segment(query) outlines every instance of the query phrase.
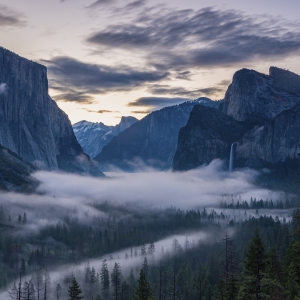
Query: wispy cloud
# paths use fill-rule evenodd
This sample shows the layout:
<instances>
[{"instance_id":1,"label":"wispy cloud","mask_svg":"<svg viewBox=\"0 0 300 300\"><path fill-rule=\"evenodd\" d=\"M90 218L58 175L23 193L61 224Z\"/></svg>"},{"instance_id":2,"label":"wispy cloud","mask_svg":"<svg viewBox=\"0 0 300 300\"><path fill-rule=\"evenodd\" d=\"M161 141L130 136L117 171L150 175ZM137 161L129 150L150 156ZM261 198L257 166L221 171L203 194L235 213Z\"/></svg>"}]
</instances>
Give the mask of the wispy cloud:
<instances>
[{"instance_id":1,"label":"wispy cloud","mask_svg":"<svg viewBox=\"0 0 300 300\"><path fill-rule=\"evenodd\" d=\"M187 101L192 100L188 98L173 98L155 97L142 97L132 102L130 102L126 105L133 107L148 107L152 109L159 109L164 107L178 104Z\"/></svg>"},{"instance_id":2,"label":"wispy cloud","mask_svg":"<svg viewBox=\"0 0 300 300\"><path fill-rule=\"evenodd\" d=\"M14 26L17 27L26 25L26 23L24 20L24 15L6 6L2 5L0 5L0 27L10 27Z\"/></svg>"},{"instance_id":3,"label":"wispy cloud","mask_svg":"<svg viewBox=\"0 0 300 300\"><path fill-rule=\"evenodd\" d=\"M120 111L105 110L92 110L86 109L86 111L94 113L102 114L105 113L120 113Z\"/></svg>"},{"instance_id":4,"label":"wispy cloud","mask_svg":"<svg viewBox=\"0 0 300 300\"><path fill-rule=\"evenodd\" d=\"M98 0L94 2L86 7L87 8L91 9L96 8L100 6L107 5L111 4L115 2L115 0Z\"/></svg>"},{"instance_id":5,"label":"wispy cloud","mask_svg":"<svg viewBox=\"0 0 300 300\"><path fill-rule=\"evenodd\" d=\"M280 17L264 16L251 16L236 10L219 10L207 7L197 11L193 10L178 10L160 7L145 7L134 19L124 23L115 23L101 30L94 32L87 38L87 42L103 49L136 51L145 55L146 63L167 69L172 68L182 69L200 67L228 67L240 63L277 58L285 58L286 56L300 54L300 37L299 22L290 22Z\"/></svg>"},{"instance_id":6,"label":"wispy cloud","mask_svg":"<svg viewBox=\"0 0 300 300\"><path fill-rule=\"evenodd\" d=\"M164 95L181 96L188 97L191 99L196 99L202 96L214 97L218 97L223 96L230 83L230 81L228 80L224 80L220 82L215 84L214 86L203 88L194 89L190 89L182 87L176 87L165 84L153 84L148 87L148 90L151 94L156 95Z\"/></svg>"},{"instance_id":7,"label":"wispy cloud","mask_svg":"<svg viewBox=\"0 0 300 300\"><path fill-rule=\"evenodd\" d=\"M67 101L85 103L90 103L94 101L92 95L99 94L105 94L114 91L128 91L148 83L159 81L168 77L169 74L167 72L151 70L136 70L126 66L120 66L112 67L101 65L85 63L70 57L63 56L59 57L55 57L51 60L43 61L48 66L51 88L60 92L61 93L53 98L57 101Z\"/></svg>"}]
</instances>

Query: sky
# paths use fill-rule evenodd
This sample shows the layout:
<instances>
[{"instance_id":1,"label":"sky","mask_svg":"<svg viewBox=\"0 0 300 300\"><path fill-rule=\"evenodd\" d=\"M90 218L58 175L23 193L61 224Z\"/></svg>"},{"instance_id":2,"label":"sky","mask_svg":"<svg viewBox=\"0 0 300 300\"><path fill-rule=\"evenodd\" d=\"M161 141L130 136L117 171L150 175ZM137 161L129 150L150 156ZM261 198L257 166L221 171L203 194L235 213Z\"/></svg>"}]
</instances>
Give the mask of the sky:
<instances>
[{"instance_id":1,"label":"sky","mask_svg":"<svg viewBox=\"0 0 300 300\"><path fill-rule=\"evenodd\" d=\"M85 120L113 125L119 123L121 116L134 116L140 119L153 110L203 96L216 100L222 99L235 71L244 68L250 68L266 74L270 66L276 66L288 69L296 73L300 73L300 22L299 18L300 0L254 0L250 1L236 0L171 0L36 0L0 0L0 45L22 56L48 66L49 94L69 116L72 123Z\"/></svg>"}]
</instances>

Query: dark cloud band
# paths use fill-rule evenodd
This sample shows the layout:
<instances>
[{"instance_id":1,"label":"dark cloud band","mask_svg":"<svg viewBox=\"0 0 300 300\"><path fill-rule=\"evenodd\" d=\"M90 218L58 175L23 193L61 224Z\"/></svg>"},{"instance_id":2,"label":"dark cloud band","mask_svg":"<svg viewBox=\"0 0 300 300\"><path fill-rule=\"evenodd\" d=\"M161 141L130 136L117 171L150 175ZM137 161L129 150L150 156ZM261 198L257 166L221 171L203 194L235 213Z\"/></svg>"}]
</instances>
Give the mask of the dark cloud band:
<instances>
[{"instance_id":1,"label":"dark cloud band","mask_svg":"<svg viewBox=\"0 0 300 300\"><path fill-rule=\"evenodd\" d=\"M58 101L72 101L86 103L92 101L90 96L84 96L87 95L104 94L109 92L118 91L127 91L141 86L141 85L162 80L168 77L168 72L154 71L135 70L128 67L111 67L100 65L84 63L72 58L63 56L65 57L56 57L49 61L43 61L48 66L51 88L62 93L54 99Z\"/></svg>"},{"instance_id":2,"label":"dark cloud band","mask_svg":"<svg viewBox=\"0 0 300 300\"><path fill-rule=\"evenodd\" d=\"M198 11L189 10L151 9L145 7L142 12L137 15L135 20L124 24L115 24L93 33L87 38L87 42L103 49L109 47L110 51L114 49L121 49L131 51L138 51L143 54L149 64L162 67L166 69L175 68L183 69L199 67L227 67L235 64L289 56L300 52L300 35L299 24L289 22L281 18L258 16L252 17L235 10L218 10L211 8L205 8Z\"/></svg>"},{"instance_id":3,"label":"dark cloud band","mask_svg":"<svg viewBox=\"0 0 300 300\"><path fill-rule=\"evenodd\" d=\"M22 19L24 18L23 14L21 14L5 6L1 5L0 6L0 27L13 26L23 26L26 24L24 20Z\"/></svg>"}]
</instances>

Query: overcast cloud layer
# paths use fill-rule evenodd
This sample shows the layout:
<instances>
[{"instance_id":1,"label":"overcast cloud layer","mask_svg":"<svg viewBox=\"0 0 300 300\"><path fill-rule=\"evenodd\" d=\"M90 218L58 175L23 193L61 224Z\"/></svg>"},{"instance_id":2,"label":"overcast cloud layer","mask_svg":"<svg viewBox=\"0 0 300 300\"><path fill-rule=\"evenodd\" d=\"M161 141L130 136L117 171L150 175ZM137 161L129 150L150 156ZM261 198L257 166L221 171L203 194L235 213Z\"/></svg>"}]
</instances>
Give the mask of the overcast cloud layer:
<instances>
[{"instance_id":1,"label":"overcast cloud layer","mask_svg":"<svg viewBox=\"0 0 300 300\"><path fill-rule=\"evenodd\" d=\"M261 2L254 0L250 3L245 1L205 0L168 1L152 0L63 0L51 1L41 0L2 0L0 7L0 36L3 46L22 56L45 64L48 68L50 94L69 115L72 122L84 119L114 125L120 116L132 114L139 117L153 109L153 105L139 105L146 99L161 99L161 103L155 107L162 107L167 98L172 105L178 98L195 99L205 96L215 100L222 99L235 71L241 68L252 68L267 74L270 65L286 68L299 73L300 63L297 59L300 49L300 32L299 20L294 12L299 10L300 4L293 0L283 2L267 0ZM97 111L102 111L100 120Z\"/></svg>"},{"instance_id":2,"label":"overcast cloud layer","mask_svg":"<svg viewBox=\"0 0 300 300\"><path fill-rule=\"evenodd\" d=\"M135 90L141 88L147 88L148 92L154 95L171 95L176 98L184 96L190 99L194 99L202 95L214 97L221 94L226 90L228 82L214 86L200 88L195 90L181 86L172 86L167 83L175 79L190 80L191 73L198 69L232 68L237 64L284 58L291 55L297 55L300 51L300 38L299 23L289 21L282 18L263 15L257 16L252 16L236 10L220 10L209 7L198 10L187 9L185 10L173 9L165 5L147 6L145 1L135 1L123 7L111 7L111 13L119 16L128 14L128 18L123 18L90 33L85 39L86 44L97 54L131 57L133 65L114 65L106 66L87 63L67 56L53 58L48 64L52 88L61 93L54 98L58 101L67 101L85 103L93 103L93 95ZM89 8L109 3L109 1L96 1ZM142 63L136 64L137 59Z\"/></svg>"}]
</instances>

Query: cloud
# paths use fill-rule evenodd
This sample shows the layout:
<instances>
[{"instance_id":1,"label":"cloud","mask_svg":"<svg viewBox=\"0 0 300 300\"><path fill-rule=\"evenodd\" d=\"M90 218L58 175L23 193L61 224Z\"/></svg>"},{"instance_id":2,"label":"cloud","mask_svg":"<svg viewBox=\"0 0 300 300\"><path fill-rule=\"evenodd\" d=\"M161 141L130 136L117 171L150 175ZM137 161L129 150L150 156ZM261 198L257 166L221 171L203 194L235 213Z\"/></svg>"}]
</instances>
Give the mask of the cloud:
<instances>
[{"instance_id":1,"label":"cloud","mask_svg":"<svg viewBox=\"0 0 300 300\"><path fill-rule=\"evenodd\" d=\"M123 9L131 10L134 9L142 7L146 4L146 0L137 0L132 2L131 2L124 7Z\"/></svg>"},{"instance_id":2,"label":"cloud","mask_svg":"<svg viewBox=\"0 0 300 300\"><path fill-rule=\"evenodd\" d=\"M105 110L95 110L97 111L93 110L91 110L85 109L89 112L98 113L98 114L109 113L120 113L120 111Z\"/></svg>"},{"instance_id":3,"label":"cloud","mask_svg":"<svg viewBox=\"0 0 300 300\"><path fill-rule=\"evenodd\" d=\"M131 113L138 114L148 114L152 111L150 110L144 110L140 111L138 110L135 110L131 111Z\"/></svg>"},{"instance_id":4,"label":"cloud","mask_svg":"<svg viewBox=\"0 0 300 300\"><path fill-rule=\"evenodd\" d=\"M91 104L95 101L94 97L93 97L88 94L87 93L78 91L72 90L66 88L64 92L58 95L52 96L52 97L55 101L70 102L74 102L84 104ZM55 88L56 87L52 88L55 89Z\"/></svg>"},{"instance_id":5,"label":"cloud","mask_svg":"<svg viewBox=\"0 0 300 300\"><path fill-rule=\"evenodd\" d=\"M100 94L105 94L114 91L127 91L141 86L145 84L162 80L168 77L169 74L167 72L151 70L136 70L126 66L111 67L107 66L85 63L70 57L62 56L58 57L55 57L51 60L43 61L48 67L50 79L50 84L51 88L62 93L53 98L57 101L68 101L84 103L90 103L93 101L91 95Z\"/></svg>"},{"instance_id":6,"label":"cloud","mask_svg":"<svg viewBox=\"0 0 300 300\"><path fill-rule=\"evenodd\" d=\"M91 9L97 8L99 6L113 4L111 3L115 2L115 0L98 0L94 2L86 7L86 8Z\"/></svg>"},{"instance_id":7,"label":"cloud","mask_svg":"<svg viewBox=\"0 0 300 300\"><path fill-rule=\"evenodd\" d=\"M26 23L22 20L24 16L24 15L3 5L0 5L0 27L19 26L24 26L25 24Z\"/></svg>"},{"instance_id":8,"label":"cloud","mask_svg":"<svg viewBox=\"0 0 300 300\"><path fill-rule=\"evenodd\" d=\"M192 99L184 98L174 98L154 97L141 97L134 101L127 104L127 106L138 107L147 107L155 109L159 109L168 106L170 106L178 104L191 100Z\"/></svg>"},{"instance_id":9,"label":"cloud","mask_svg":"<svg viewBox=\"0 0 300 300\"><path fill-rule=\"evenodd\" d=\"M149 86L147 90L152 94L155 95L162 95L183 96L188 97L191 99L196 99L202 96L216 97L219 98L223 96L225 92L231 81L227 80L224 80L220 82L215 84L216 85L212 87L193 89L189 89L181 87L176 87L168 85L153 84Z\"/></svg>"},{"instance_id":10,"label":"cloud","mask_svg":"<svg viewBox=\"0 0 300 300\"><path fill-rule=\"evenodd\" d=\"M47 195L55 196L55 203L59 203L59 199L69 199L67 203L75 205L90 203L94 201L104 201L108 199L114 203L141 203L141 198L143 205L166 207L173 206L187 209L193 207L218 206L221 200L224 195L238 195L243 200L249 201L250 197L255 197L258 199L273 199L274 202L281 197L281 193L274 192L254 186L254 182L259 174L257 171L247 169L230 173L224 170L223 162L219 160L215 160L210 164L191 171L181 173L167 172L155 172L150 169L146 169L141 173L110 173L111 179L99 179L75 175L44 172L39 172L34 175L41 183L39 190Z\"/></svg>"},{"instance_id":11,"label":"cloud","mask_svg":"<svg viewBox=\"0 0 300 300\"><path fill-rule=\"evenodd\" d=\"M2 94L7 90L7 86L6 83L0 83L0 94Z\"/></svg>"},{"instance_id":12,"label":"cloud","mask_svg":"<svg viewBox=\"0 0 300 300\"><path fill-rule=\"evenodd\" d=\"M182 10L158 7L145 7L142 13L137 14L134 20L113 24L95 32L86 38L87 42L103 50L109 49L109 51L118 50L135 51L144 57L148 64L167 69L173 68L184 71L189 68L205 67L209 68L222 67L230 67L241 63L258 62L266 59L283 58L300 53L300 31L298 22L290 22L282 18L262 15L258 16L250 16L235 10L219 10L212 8L204 8L197 11L193 10Z\"/></svg>"},{"instance_id":13,"label":"cloud","mask_svg":"<svg viewBox=\"0 0 300 300\"><path fill-rule=\"evenodd\" d=\"M211 97L217 97L221 95L224 95L225 92L231 82L230 80L222 80L221 82L212 87L202 88L198 89L197 92L202 94L203 95Z\"/></svg>"}]
</instances>

